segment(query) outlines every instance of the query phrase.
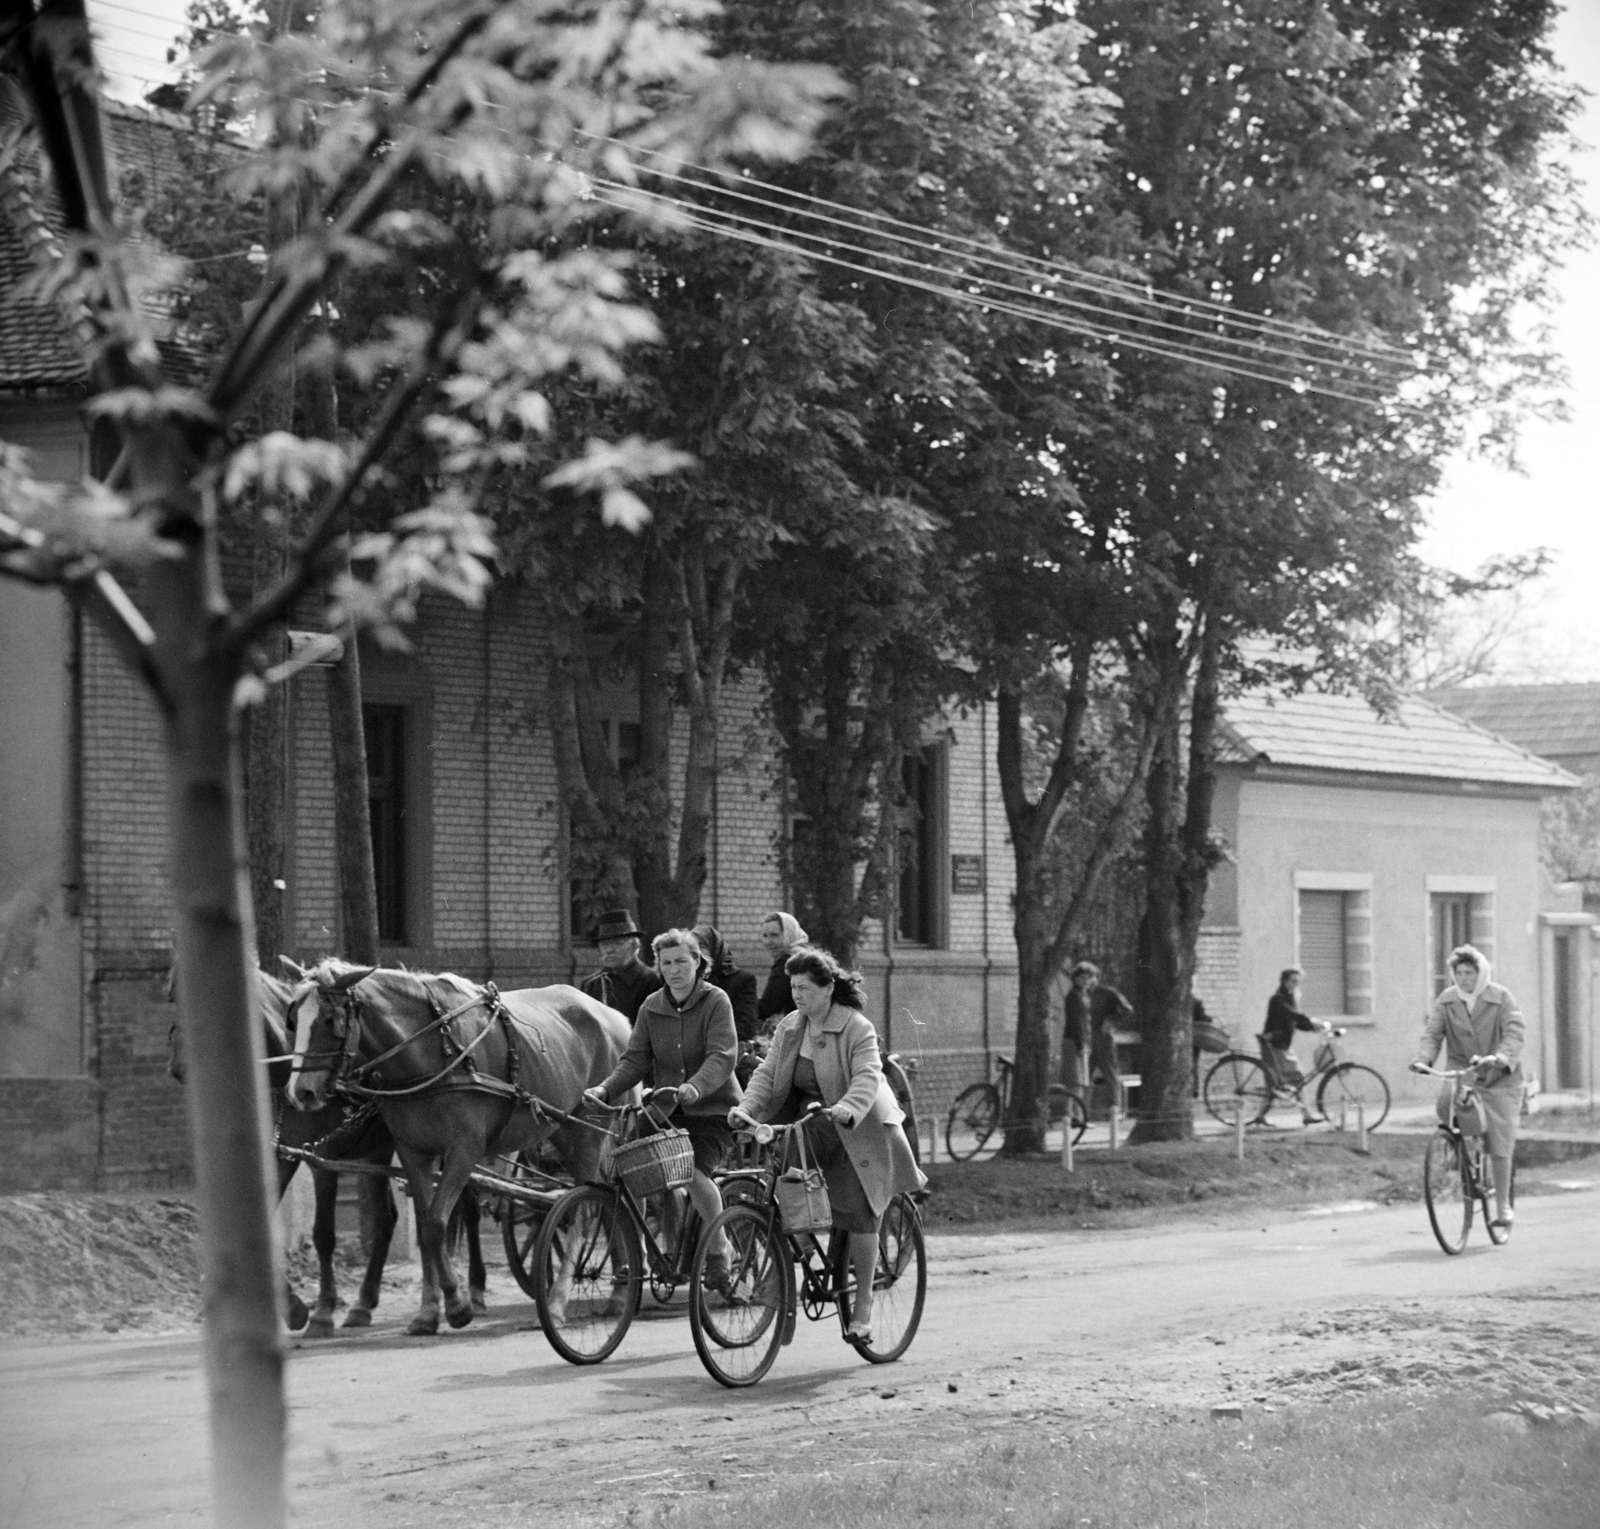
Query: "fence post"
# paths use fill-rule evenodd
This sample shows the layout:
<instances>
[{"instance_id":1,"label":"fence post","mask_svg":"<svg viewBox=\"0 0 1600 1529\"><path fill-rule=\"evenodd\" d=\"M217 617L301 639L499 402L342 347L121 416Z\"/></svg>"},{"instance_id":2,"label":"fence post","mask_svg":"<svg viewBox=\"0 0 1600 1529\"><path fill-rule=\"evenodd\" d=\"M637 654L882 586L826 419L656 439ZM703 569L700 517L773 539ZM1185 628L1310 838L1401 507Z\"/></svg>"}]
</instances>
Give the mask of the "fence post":
<instances>
[{"instance_id":1,"label":"fence post","mask_svg":"<svg viewBox=\"0 0 1600 1529\"><path fill-rule=\"evenodd\" d=\"M937 1162L937 1150L938 1122L933 1116L925 1117L928 1128L928 1141L927 1161L930 1166ZM918 1121L919 1133L922 1122Z\"/></svg>"},{"instance_id":2,"label":"fence post","mask_svg":"<svg viewBox=\"0 0 1600 1529\"><path fill-rule=\"evenodd\" d=\"M1242 1163L1244 1159L1245 1115L1245 1096L1234 1094L1234 1127L1236 1159Z\"/></svg>"},{"instance_id":3,"label":"fence post","mask_svg":"<svg viewBox=\"0 0 1600 1529\"><path fill-rule=\"evenodd\" d=\"M1358 1139L1357 1151L1362 1154L1369 1154L1370 1151L1364 1112L1364 1103L1360 1100L1356 1100Z\"/></svg>"},{"instance_id":4,"label":"fence post","mask_svg":"<svg viewBox=\"0 0 1600 1529\"><path fill-rule=\"evenodd\" d=\"M1118 1127L1121 1111L1118 1103L1114 1100L1110 1106L1109 1121L1108 1155L1114 1155L1117 1149L1118 1141Z\"/></svg>"},{"instance_id":5,"label":"fence post","mask_svg":"<svg viewBox=\"0 0 1600 1529\"><path fill-rule=\"evenodd\" d=\"M1072 1115L1069 1102L1067 1113L1063 1118L1063 1139L1061 1153L1061 1163L1064 1170L1070 1174L1074 1172L1074 1162L1072 1122Z\"/></svg>"}]
</instances>

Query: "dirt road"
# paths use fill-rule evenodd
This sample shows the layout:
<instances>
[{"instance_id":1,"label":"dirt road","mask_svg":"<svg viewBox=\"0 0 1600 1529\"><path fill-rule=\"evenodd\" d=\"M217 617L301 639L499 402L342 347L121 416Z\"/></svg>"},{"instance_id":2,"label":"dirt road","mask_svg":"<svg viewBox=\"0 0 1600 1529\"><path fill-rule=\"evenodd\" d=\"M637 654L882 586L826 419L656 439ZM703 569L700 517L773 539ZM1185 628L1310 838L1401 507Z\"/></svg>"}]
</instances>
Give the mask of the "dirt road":
<instances>
[{"instance_id":1,"label":"dirt road","mask_svg":"<svg viewBox=\"0 0 1600 1529\"><path fill-rule=\"evenodd\" d=\"M1447 1260L1432 1241L1421 1206L1279 1214L1272 1220L1189 1221L1159 1229L931 1237L931 1278L924 1326L909 1356L895 1367L867 1368L843 1347L834 1323L805 1324L768 1379L750 1393L720 1391L699 1368L681 1312L645 1312L614 1359L597 1369L575 1370L554 1357L502 1271L488 1320L432 1341L400 1336L402 1306L382 1308L385 1322L365 1336L296 1344L288 1362L296 1525L372 1526L617 1522L638 1501L770 1474L779 1455L800 1468L822 1438L832 1459L866 1465L984 1429L1140 1407L1190 1411L1229 1401L1279 1408L1351 1388L1413 1387L1434 1392L1481 1376L1484 1395L1597 1406L1600 1392L1600 1188L1560 1188L1557 1170L1539 1198L1526 1193L1512 1244L1493 1250L1478 1227L1465 1256ZM195 1337L12 1345L0 1350L0 1523L25 1529L203 1523L206 1439Z\"/></svg>"}]
</instances>

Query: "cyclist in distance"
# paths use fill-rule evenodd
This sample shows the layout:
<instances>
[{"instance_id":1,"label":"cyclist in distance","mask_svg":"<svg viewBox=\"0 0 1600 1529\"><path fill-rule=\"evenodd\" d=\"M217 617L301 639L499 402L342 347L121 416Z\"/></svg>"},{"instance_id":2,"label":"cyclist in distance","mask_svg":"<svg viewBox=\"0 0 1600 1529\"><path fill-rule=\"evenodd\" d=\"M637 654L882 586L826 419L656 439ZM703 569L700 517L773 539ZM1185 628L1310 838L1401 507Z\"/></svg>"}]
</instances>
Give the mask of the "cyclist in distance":
<instances>
[{"instance_id":1,"label":"cyclist in distance","mask_svg":"<svg viewBox=\"0 0 1600 1529\"><path fill-rule=\"evenodd\" d=\"M1300 967L1290 967L1281 971L1279 987L1269 1000L1266 1021L1260 1039L1263 1064L1274 1087L1295 1088L1304 1081L1304 1073L1292 1049L1295 1031L1332 1033L1332 1025L1316 1020L1299 1010L1299 998L1303 977ZM1302 1103L1303 1122L1309 1125L1321 1118Z\"/></svg>"},{"instance_id":2,"label":"cyclist in distance","mask_svg":"<svg viewBox=\"0 0 1600 1529\"><path fill-rule=\"evenodd\" d=\"M1465 944L1451 952L1449 968L1454 981L1439 994L1427 1019L1411 1069L1419 1072L1432 1065L1443 1042L1451 1069L1477 1067L1477 1091L1485 1110L1497 1225L1509 1229L1515 1214L1509 1202L1512 1161L1523 1093L1523 1076L1520 1060L1524 1039L1524 1022L1515 996L1506 988L1491 981L1490 962L1477 948ZM1438 1108L1441 1120L1449 1121L1454 1080L1448 1080L1439 1095Z\"/></svg>"},{"instance_id":3,"label":"cyclist in distance","mask_svg":"<svg viewBox=\"0 0 1600 1529\"><path fill-rule=\"evenodd\" d=\"M771 963L769 974L758 1000L757 1017L762 1033L770 1035L778 1023L795 1009L786 963L793 952L809 943L809 936L792 914L778 910L768 914L762 921L759 932L761 943Z\"/></svg>"},{"instance_id":4,"label":"cyclist in distance","mask_svg":"<svg viewBox=\"0 0 1600 1529\"><path fill-rule=\"evenodd\" d=\"M1112 1026L1128 1021L1134 1012L1131 1003L1114 987L1101 985L1099 967L1089 960L1080 960L1071 968L1071 986L1064 999L1064 1023L1060 1079L1068 1091L1083 1099L1086 1085L1084 1053L1088 1047L1090 1077L1096 1070L1114 1085L1118 1072Z\"/></svg>"}]
</instances>

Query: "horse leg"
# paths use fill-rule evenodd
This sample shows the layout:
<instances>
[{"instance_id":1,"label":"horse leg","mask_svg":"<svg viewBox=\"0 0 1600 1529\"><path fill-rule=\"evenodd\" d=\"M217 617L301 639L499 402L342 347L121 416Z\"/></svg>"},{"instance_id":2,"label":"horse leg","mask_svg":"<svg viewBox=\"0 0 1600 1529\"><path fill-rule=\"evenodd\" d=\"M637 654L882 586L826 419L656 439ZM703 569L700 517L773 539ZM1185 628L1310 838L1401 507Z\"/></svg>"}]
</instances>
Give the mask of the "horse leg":
<instances>
[{"instance_id":1,"label":"horse leg","mask_svg":"<svg viewBox=\"0 0 1600 1529\"><path fill-rule=\"evenodd\" d=\"M486 1289L487 1279L481 1244L480 1226L482 1209L476 1188L469 1183L463 1192L460 1203L463 1208L468 1252L468 1286L472 1311L478 1315L485 1315L487 1311Z\"/></svg>"},{"instance_id":2,"label":"horse leg","mask_svg":"<svg viewBox=\"0 0 1600 1529\"><path fill-rule=\"evenodd\" d=\"M336 1235L337 1175L325 1169L312 1168L312 1177L315 1194L315 1210L312 1239L318 1257L319 1273L319 1296L306 1327L306 1337L332 1337L334 1312L337 1305L337 1288L335 1270Z\"/></svg>"},{"instance_id":3,"label":"horse leg","mask_svg":"<svg viewBox=\"0 0 1600 1529\"><path fill-rule=\"evenodd\" d=\"M306 1327L310 1313L308 1308L286 1276L284 1285L285 1297L285 1319L288 1330L298 1332ZM277 1201L281 1202L290 1181L299 1167L299 1162L279 1157L277 1161L278 1191Z\"/></svg>"},{"instance_id":4,"label":"horse leg","mask_svg":"<svg viewBox=\"0 0 1600 1529\"><path fill-rule=\"evenodd\" d=\"M373 1236L366 1271L356 1300L349 1310L343 1324L347 1328L367 1327L371 1324L373 1310L379 1302L382 1278L394 1231L398 1223L398 1213L388 1177L362 1175L361 1192L366 1199Z\"/></svg>"},{"instance_id":5,"label":"horse leg","mask_svg":"<svg viewBox=\"0 0 1600 1529\"><path fill-rule=\"evenodd\" d=\"M444 1305L445 1318L450 1326L460 1328L470 1323L474 1314L470 1297L462 1288L456 1276L446 1233L449 1219L475 1165L477 1155L469 1148L455 1148L447 1155L429 1206L429 1233L435 1250L436 1272ZM423 1241L419 1214L419 1243Z\"/></svg>"},{"instance_id":6,"label":"horse leg","mask_svg":"<svg viewBox=\"0 0 1600 1529\"><path fill-rule=\"evenodd\" d=\"M432 1336L437 1333L439 1322L439 1282L437 1273L445 1238L444 1224L435 1217L436 1200L432 1180L433 1157L409 1148L396 1146L410 1186L422 1280L421 1300L418 1312L406 1329L409 1336Z\"/></svg>"}]
</instances>

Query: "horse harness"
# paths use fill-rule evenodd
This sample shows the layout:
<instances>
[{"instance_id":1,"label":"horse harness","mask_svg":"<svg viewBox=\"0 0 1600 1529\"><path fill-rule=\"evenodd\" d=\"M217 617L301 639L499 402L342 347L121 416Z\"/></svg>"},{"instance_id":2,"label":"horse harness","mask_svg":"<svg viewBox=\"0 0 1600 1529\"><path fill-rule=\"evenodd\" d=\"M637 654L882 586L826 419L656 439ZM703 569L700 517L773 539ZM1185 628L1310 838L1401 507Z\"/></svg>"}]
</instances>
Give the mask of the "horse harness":
<instances>
[{"instance_id":1,"label":"horse harness","mask_svg":"<svg viewBox=\"0 0 1600 1529\"><path fill-rule=\"evenodd\" d=\"M332 1091L367 1101L372 1109L383 1101L454 1089L482 1092L505 1098L538 1114L564 1114L552 1109L521 1085L521 1065L514 1020L492 981L478 993L453 1009L443 1011L431 993L428 997L435 1016L430 1023L367 1062L353 1066L360 1037L360 1002L351 986L332 996L335 1005L334 1034L340 1045L334 1060ZM378 1066L436 1029L447 1061L432 1077L405 1088L383 1088ZM483 1073L472 1054L498 1025L506 1040L508 1080ZM451 1023L459 1016L481 1006L486 1009L488 1021L476 1037L464 1043L457 1037ZM376 1087L358 1083L354 1079L370 1074Z\"/></svg>"}]
</instances>

